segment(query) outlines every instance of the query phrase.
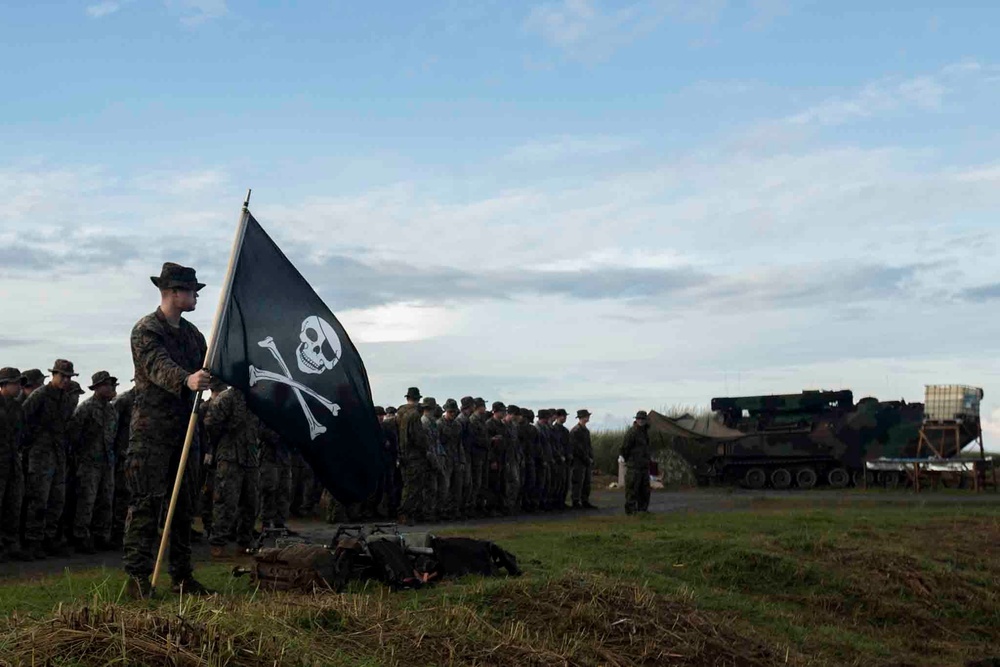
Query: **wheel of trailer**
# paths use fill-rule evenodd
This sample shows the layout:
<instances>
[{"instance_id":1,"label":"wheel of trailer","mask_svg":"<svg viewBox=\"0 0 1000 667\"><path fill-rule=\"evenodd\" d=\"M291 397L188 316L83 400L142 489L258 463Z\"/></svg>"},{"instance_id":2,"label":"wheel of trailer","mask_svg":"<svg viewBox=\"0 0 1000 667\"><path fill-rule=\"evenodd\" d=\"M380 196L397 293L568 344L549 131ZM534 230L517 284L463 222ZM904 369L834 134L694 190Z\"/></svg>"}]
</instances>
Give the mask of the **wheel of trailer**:
<instances>
[{"instance_id":1,"label":"wheel of trailer","mask_svg":"<svg viewBox=\"0 0 1000 667\"><path fill-rule=\"evenodd\" d=\"M799 469L796 473L795 479L798 487L802 489L811 489L816 485L818 478L816 471L810 467L805 467Z\"/></svg>"},{"instance_id":2,"label":"wheel of trailer","mask_svg":"<svg viewBox=\"0 0 1000 667\"><path fill-rule=\"evenodd\" d=\"M777 468L771 472L770 479L772 486L776 489L789 489L792 483L792 473L786 468Z\"/></svg>"},{"instance_id":3,"label":"wheel of trailer","mask_svg":"<svg viewBox=\"0 0 1000 667\"><path fill-rule=\"evenodd\" d=\"M851 475L853 484L855 487L860 488L873 485L875 479L872 472L865 470L854 470Z\"/></svg>"},{"instance_id":4,"label":"wheel of trailer","mask_svg":"<svg viewBox=\"0 0 1000 667\"><path fill-rule=\"evenodd\" d=\"M900 473L896 471L884 471L881 476L884 487L888 489L894 489L898 487L900 483Z\"/></svg>"},{"instance_id":5,"label":"wheel of trailer","mask_svg":"<svg viewBox=\"0 0 1000 667\"><path fill-rule=\"evenodd\" d=\"M747 488L754 489L761 489L766 485L767 479L767 474L763 468L755 467L747 469L743 481Z\"/></svg>"},{"instance_id":6,"label":"wheel of trailer","mask_svg":"<svg viewBox=\"0 0 1000 667\"><path fill-rule=\"evenodd\" d=\"M845 488L850 482L850 476L846 469L841 467L837 467L828 471L827 476L827 481L830 487L837 489Z\"/></svg>"}]
</instances>

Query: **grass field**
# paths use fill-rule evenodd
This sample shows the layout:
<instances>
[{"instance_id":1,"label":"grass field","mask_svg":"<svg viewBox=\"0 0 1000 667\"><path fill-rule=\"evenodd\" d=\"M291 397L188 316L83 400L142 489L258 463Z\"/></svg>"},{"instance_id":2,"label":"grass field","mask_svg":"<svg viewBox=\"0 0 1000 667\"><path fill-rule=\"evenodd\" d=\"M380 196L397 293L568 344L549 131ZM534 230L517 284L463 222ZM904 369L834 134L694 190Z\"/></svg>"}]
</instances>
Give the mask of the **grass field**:
<instances>
[{"instance_id":1,"label":"grass field","mask_svg":"<svg viewBox=\"0 0 1000 667\"><path fill-rule=\"evenodd\" d=\"M166 598L142 604L118 600L125 579L117 572L74 573L0 587L0 609L8 617L0 633L0 664L359 665L483 664L488 665L1000 665L1000 507L973 503L944 507L895 507L856 498L823 508L810 501L756 500L752 511L631 517L583 517L574 520L494 525L461 533L491 538L518 555L526 574L518 579L466 579L419 591L393 593L378 585L357 585L344 595L275 595L252 590L244 579L232 580L223 566L205 567L198 576L225 594L204 600Z\"/></svg>"}]
</instances>

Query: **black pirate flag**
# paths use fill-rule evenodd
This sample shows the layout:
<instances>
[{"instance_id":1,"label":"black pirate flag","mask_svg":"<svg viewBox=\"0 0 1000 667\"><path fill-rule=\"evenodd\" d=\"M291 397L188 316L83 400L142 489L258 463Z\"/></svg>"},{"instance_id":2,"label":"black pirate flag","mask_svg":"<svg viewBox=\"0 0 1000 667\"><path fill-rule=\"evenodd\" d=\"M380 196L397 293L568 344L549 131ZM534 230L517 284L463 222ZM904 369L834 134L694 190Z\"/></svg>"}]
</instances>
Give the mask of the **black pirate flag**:
<instances>
[{"instance_id":1,"label":"black pirate flag","mask_svg":"<svg viewBox=\"0 0 1000 667\"><path fill-rule=\"evenodd\" d=\"M217 350L210 368L212 374L245 393L249 407L261 420L301 452L325 487L339 500L346 503L364 500L375 488L382 471L381 445L383 437L374 410L370 387L363 361L341 324L248 211L245 234L236 254L232 285L218 332Z\"/></svg>"}]
</instances>

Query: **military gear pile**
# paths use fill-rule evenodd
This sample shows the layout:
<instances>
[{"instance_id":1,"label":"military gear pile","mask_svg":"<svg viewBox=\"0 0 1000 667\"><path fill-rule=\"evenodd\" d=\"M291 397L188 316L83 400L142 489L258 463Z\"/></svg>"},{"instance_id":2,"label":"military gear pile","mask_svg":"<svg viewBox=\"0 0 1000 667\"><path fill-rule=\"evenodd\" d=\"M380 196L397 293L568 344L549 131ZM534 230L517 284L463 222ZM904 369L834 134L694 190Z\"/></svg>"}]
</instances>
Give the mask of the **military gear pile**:
<instances>
[{"instance_id":1,"label":"military gear pile","mask_svg":"<svg viewBox=\"0 0 1000 667\"><path fill-rule=\"evenodd\" d=\"M522 575L515 556L489 541L466 538L440 538L427 534L400 534L392 524L340 526L329 545L296 543L259 550L251 567L234 567L233 576L249 575L252 582L266 590L311 592L326 590L339 592L352 580L378 580L396 590L418 588L445 578L476 574L485 576Z\"/></svg>"}]
</instances>

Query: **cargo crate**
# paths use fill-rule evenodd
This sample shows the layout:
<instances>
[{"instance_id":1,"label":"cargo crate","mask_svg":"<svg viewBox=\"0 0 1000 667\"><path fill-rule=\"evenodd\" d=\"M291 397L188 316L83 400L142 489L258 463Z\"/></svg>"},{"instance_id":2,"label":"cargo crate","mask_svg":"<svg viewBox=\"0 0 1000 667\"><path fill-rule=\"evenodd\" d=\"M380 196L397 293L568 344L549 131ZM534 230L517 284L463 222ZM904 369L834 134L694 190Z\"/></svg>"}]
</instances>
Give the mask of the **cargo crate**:
<instances>
[{"instance_id":1,"label":"cargo crate","mask_svg":"<svg viewBox=\"0 0 1000 667\"><path fill-rule=\"evenodd\" d=\"M947 421L965 421L979 419L980 403L983 396L983 389L964 385L925 385L925 396L924 421L938 422Z\"/></svg>"}]
</instances>

